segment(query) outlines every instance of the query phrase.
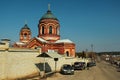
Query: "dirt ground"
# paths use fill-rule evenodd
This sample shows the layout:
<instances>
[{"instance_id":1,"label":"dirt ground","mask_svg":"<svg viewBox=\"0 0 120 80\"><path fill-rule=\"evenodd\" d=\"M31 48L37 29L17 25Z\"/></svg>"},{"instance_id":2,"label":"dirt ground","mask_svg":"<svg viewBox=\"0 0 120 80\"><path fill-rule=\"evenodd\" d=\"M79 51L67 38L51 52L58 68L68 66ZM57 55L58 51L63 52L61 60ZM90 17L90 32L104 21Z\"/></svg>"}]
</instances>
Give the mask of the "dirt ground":
<instances>
[{"instance_id":1,"label":"dirt ground","mask_svg":"<svg viewBox=\"0 0 120 80\"><path fill-rule=\"evenodd\" d=\"M106 62L102 61L96 64L98 65L91 68L88 70L81 70L83 71L79 70L75 71L75 74L73 75L63 75L59 73L57 73L52 76L45 79L46 80L119 80L120 78L120 72L117 72L115 67L114 67L110 64Z\"/></svg>"}]
</instances>

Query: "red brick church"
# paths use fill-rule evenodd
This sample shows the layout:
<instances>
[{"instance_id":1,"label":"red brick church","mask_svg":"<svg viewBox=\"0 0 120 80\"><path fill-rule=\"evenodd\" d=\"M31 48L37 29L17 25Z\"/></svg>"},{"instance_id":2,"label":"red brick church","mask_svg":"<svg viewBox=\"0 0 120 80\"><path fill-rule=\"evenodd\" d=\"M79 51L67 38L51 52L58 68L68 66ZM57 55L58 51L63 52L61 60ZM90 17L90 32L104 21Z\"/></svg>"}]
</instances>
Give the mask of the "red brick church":
<instances>
[{"instance_id":1,"label":"red brick church","mask_svg":"<svg viewBox=\"0 0 120 80\"><path fill-rule=\"evenodd\" d=\"M14 46L14 47L21 48L30 48L34 49L41 48L42 52L56 51L60 54L64 54L62 55L66 54L68 56L73 56L74 58L75 54L75 45L71 40L67 39L60 39L60 26L59 21L52 13L50 9L50 7L47 12L43 15L39 21L38 26L38 33L37 37L31 38L31 33L32 35L30 28L26 25L28 24L23 25L25 26L21 28L19 36L20 37L20 41L15 43Z\"/></svg>"}]
</instances>

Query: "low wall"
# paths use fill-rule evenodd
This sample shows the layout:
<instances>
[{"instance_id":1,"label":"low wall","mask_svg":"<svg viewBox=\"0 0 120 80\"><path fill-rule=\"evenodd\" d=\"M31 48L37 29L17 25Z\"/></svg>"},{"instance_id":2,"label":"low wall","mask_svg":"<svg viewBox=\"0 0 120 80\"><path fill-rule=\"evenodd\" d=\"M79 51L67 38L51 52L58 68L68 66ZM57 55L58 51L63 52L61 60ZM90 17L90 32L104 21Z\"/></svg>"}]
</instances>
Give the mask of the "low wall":
<instances>
[{"instance_id":1,"label":"low wall","mask_svg":"<svg viewBox=\"0 0 120 80\"><path fill-rule=\"evenodd\" d=\"M47 71L49 71L54 72L55 70L55 62L53 58L48 58L36 57L40 54L37 52L21 52L17 51L19 52L14 51L16 52L1 51L0 54L0 80L18 79L24 78L27 77L31 77L38 76L40 72L41 73L43 70L43 65L45 60L45 62ZM59 72L62 65L65 64L71 64L71 66L74 62L79 61L83 61L87 62L89 60L85 59L78 58L68 57L62 57L60 58L59 58L58 62L57 60L56 71L58 71Z\"/></svg>"},{"instance_id":2,"label":"low wall","mask_svg":"<svg viewBox=\"0 0 120 80\"><path fill-rule=\"evenodd\" d=\"M56 68L56 70L55 68L55 62L53 58L45 58L45 59L43 57L43 65L44 63L44 59L46 63L48 63L48 64L50 67L51 70L48 70L47 69L49 68L46 68L47 72L48 71L51 71L52 70L54 72L55 70L57 71L59 72L61 68L62 65L64 64L68 64L73 65L75 61L76 62L77 61L82 62L86 62L86 63L90 60L88 59L83 59L79 58L67 57L61 57L63 58L59 58L59 59L56 63L57 63ZM46 65L46 66L47 66L48 65ZM42 65L42 67L43 67L43 66Z\"/></svg>"},{"instance_id":3,"label":"low wall","mask_svg":"<svg viewBox=\"0 0 120 80\"><path fill-rule=\"evenodd\" d=\"M15 52L10 52L4 51L6 52L1 51L3 52L0 52L0 80L8 80L15 79L19 79L23 78L28 77L38 76L40 71L39 70L35 65L35 63L39 63L40 61L40 59L35 57L39 54L37 53L32 52L34 53L29 53L25 52L27 53Z\"/></svg>"}]
</instances>

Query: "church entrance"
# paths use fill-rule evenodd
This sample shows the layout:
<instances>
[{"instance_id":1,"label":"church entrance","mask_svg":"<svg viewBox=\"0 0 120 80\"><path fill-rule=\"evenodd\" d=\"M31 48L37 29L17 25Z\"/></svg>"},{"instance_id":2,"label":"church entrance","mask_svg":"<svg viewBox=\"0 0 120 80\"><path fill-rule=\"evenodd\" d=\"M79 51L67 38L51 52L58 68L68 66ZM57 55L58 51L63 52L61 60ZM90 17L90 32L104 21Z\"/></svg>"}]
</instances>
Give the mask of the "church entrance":
<instances>
[{"instance_id":1,"label":"church entrance","mask_svg":"<svg viewBox=\"0 0 120 80\"><path fill-rule=\"evenodd\" d=\"M66 50L66 55L69 56L69 52L67 51Z\"/></svg>"}]
</instances>

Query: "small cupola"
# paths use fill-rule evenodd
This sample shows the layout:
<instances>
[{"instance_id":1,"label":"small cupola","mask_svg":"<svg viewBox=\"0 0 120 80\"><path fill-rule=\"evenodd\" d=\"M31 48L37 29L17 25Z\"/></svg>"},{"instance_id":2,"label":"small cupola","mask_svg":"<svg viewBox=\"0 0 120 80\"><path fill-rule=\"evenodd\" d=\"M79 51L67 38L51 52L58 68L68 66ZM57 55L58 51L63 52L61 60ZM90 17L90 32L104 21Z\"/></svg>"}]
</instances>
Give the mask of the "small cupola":
<instances>
[{"instance_id":1,"label":"small cupola","mask_svg":"<svg viewBox=\"0 0 120 80\"><path fill-rule=\"evenodd\" d=\"M21 31L25 29L26 29L31 31L27 24L25 24L24 27L21 28Z\"/></svg>"},{"instance_id":2,"label":"small cupola","mask_svg":"<svg viewBox=\"0 0 120 80\"><path fill-rule=\"evenodd\" d=\"M26 24L21 28L20 33L20 42L22 42L27 43L31 38L31 31L27 24Z\"/></svg>"}]
</instances>

